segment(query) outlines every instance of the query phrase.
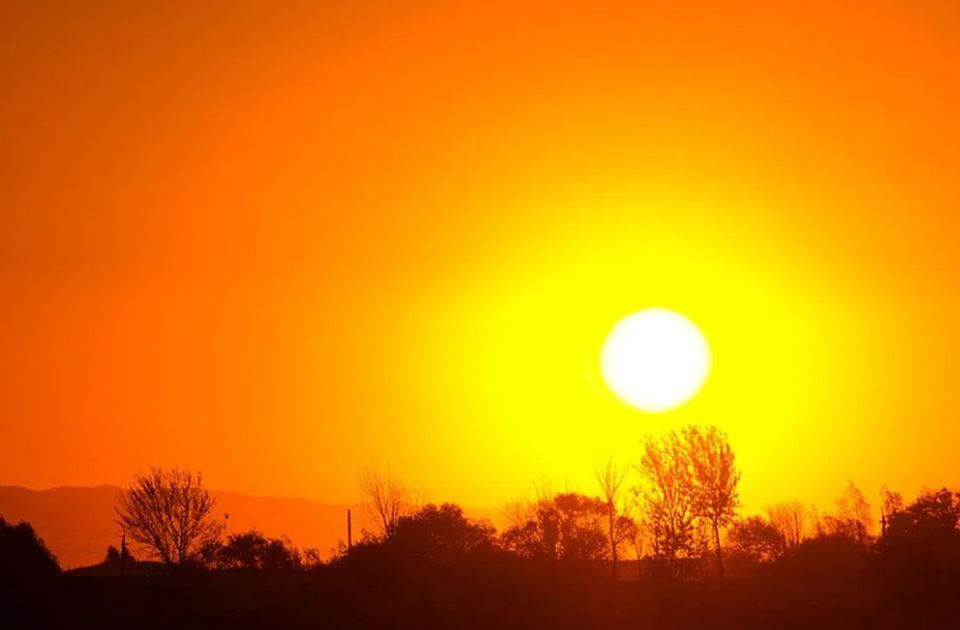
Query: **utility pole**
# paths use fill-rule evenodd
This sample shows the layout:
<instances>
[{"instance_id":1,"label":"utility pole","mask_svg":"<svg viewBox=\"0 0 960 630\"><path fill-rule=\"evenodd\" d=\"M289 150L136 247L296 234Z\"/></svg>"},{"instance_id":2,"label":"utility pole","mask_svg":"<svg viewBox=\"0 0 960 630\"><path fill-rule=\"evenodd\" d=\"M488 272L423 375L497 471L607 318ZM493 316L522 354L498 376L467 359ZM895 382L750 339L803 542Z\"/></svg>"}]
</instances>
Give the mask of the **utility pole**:
<instances>
[{"instance_id":1,"label":"utility pole","mask_svg":"<svg viewBox=\"0 0 960 630\"><path fill-rule=\"evenodd\" d=\"M351 510L347 508L347 542L348 550L352 549L352 521Z\"/></svg>"},{"instance_id":2,"label":"utility pole","mask_svg":"<svg viewBox=\"0 0 960 630\"><path fill-rule=\"evenodd\" d=\"M120 552L120 575L122 579L125 575L125 567L127 558L126 539L126 533L124 528L122 531L121 549Z\"/></svg>"}]
</instances>

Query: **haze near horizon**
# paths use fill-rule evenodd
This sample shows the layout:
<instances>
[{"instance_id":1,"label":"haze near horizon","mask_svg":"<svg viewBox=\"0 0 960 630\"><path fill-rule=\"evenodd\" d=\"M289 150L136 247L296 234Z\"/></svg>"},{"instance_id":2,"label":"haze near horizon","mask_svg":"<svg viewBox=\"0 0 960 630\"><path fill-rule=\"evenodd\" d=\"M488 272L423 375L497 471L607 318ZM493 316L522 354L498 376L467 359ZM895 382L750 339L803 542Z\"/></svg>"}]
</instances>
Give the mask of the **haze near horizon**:
<instances>
[{"instance_id":1,"label":"haze near horizon","mask_svg":"<svg viewBox=\"0 0 960 630\"><path fill-rule=\"evenodd\" d=\"M873 501L882 484L914 496L921 486L958 486L955 364L960 342L957 264L960 76L957 6L938 1L861 3L802 2L453 3L449 2L211 3L9 2L0 7L0 339L5 359L0 367L0 483L33 487L116 484L153 465L201 470L209 486L250 494L355 503L359 468L378 462L434 500L491 508L528 495L540 482L593 492L593 468L606 453L634 462L642 437L693 423L723 428L736 451L746 512L792 497L828 508L852 478ZM617 399L601 378L600 350L609 331L624 317L651 306L671 309L695 322L711 345L711 374L690 401L664 413L646 413Z\"/></svg>"}]
</instances>

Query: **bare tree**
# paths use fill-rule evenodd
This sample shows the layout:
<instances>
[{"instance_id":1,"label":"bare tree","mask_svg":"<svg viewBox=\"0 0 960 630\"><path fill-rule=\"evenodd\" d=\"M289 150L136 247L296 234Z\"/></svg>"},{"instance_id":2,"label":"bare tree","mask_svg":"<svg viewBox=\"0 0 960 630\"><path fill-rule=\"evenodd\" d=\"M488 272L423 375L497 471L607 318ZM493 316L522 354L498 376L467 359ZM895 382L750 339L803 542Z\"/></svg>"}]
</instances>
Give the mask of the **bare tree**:
<instances>
[{"instance_id":1,"label":"bare tree","mask_svg":"<svg viewBox=\"0 0 960 630\"><path fill-rule=\"evenodd\" d=\"M215 501L203 487L201 475L184 470L174 469L167 471L154 467L148 474L137 474L127 489L120 493L117 507L118 523L134 541L141 544L153 555L169 565L181 565L194 559L203 548L217 541L222 533L222 523L212 513Z\"/></svg>"},{"instance_id":2,"label":"bare tree","mask_svg":"<svg viewBox=\"0 0 960 630\"><path fill-rule=\"evenodd\" d=\"M633 520L634 526L630 536L626 540L636 560L637 576L638 584L642 584L643 578L643 559L645 554L647 534L649 530L649 525L644 519L642 514L638 513L635 520Z\"/></svg>"},{"instance_id":3,"label":"bare tree","mask_svg":"<svg viewBox=\"0 0 960 630\"><path fill-rule=\"evenodd\" d=\"M635 536L636 528L632 520L626 515L622 500L623 488L626 481L629 469L618 465L610 456L595 470L595 477L600 487L607 514L607 532L610 548L613 576L617 576L618 553L620 545L628 540L631 536Z\"/></svg>"},{"instance_id":4,"label":"bare tree","mask_svg":"<svg viewBox=\"0 0 960 630\"><path fill-rule=\"evenodd\" d=\"M827 522L828 528L833 534L846 535L861 544L865 544L873 531L873 523L870 505L863 494L851 480L848 484L844 492L836 502L837 510L836 516L827 516Z\"/></svg>"},{"instance_id":5,"label":"bare tree","mask_svg":"<svg viewBox=\"0 0 960 630\"><path fill-rule=\"evenodd\" d=\"M789 547L796 548L804 538L810 519L810 509L800 501L796 500L770 505L767 510L771 524L782 534Z\"/></svg>"},{"instance_id":6,"label":"bare tree","mask_svg":"<svg viewBox=\"0 0 960 630\"><path fill-rule=\"evenodd\" d=\"M695 515L707 522L712 530L717 563L720 580L724 581L724 569L720 536L720 529L733 522L738 504L738 494L737 485L741 475L735 465L735 456L725 434L712 425L702 429L697 427L687 427L683 433L693 473L693 510Z\"/></svg>"},{"instance_id":7,"label":"bare tree","mask_svg":"<svg viewBox=\"0 0 960 630\"><path fill-rule=\"evenodd\" d=\"M543 505L551 503L556 496L563 493L555 491L553 482L545 477L541 477L531 488L527 499L512 500L504 504L500 511L504 519L505 529L522 529L529 521L536 521L538 517L538 511Z\"/></svg>"},{"instance_id":8,"label":"bare tree","mask_svg":"<svg viewBox=\"0 0 960 630\"><path fill-rule=\"evenodd\" d=\"M881 490L882 501L881 510L881 535L885 537L887 526L893 516L903 511L904 507L903 498L899 492L891 491L885 485Z\"/></svg>"},{"instance_id":9,"label":"bare tree","mask_svg":"<svg viewBox=\"0 0 960 630\"><path fill-rule=\"evenodd\" d=\"M366 467L359 473L359 482L361 490L369 501L373 519L376 523L381 535L386 538L391 538L401 518L415 510L415 498L412 490L389 473L374 467Z\"/></svg>"},{"instance_id":10,"label":"bare tree","mask_svg":"<svg viewBox=\"0 0 960 630\"><path fill-rule=\"evenodd\" d=\"M501 512L507 527L519 527L523 525L528 521L534 519L536 514L536 507L537 503L528 501L518 500L514 500L507 503L502 507Z\"/></svg>"}]
</instances>

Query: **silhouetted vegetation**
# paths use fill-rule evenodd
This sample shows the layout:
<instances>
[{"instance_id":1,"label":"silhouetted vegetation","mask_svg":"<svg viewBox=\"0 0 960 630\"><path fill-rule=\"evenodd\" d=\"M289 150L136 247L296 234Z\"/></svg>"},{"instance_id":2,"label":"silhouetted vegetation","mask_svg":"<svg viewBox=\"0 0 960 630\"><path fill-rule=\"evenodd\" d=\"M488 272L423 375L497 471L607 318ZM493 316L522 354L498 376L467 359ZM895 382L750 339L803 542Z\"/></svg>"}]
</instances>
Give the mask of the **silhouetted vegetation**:
<instances>
[{"instance_id":1,"label":"silhouetted vegetation","mask_svg":"<svg viewBox=\"0 0 960 630\"><path fill-rule=\"evenodd\" d=\"M28 523L10 524L0 516L0 611L28 611L31 607L42 606L58 588L60 576L60 568L56 560Z\"/></svg>"},{"instance_id":2,"label":"silhouetted vegetation","mask_svg":"<svg viewBox=\"0 0 960 630\"><path fill-rule=\"evenodd\" d=\"M621 546L630 541L636 541L638 534L637 524L628 514L629 510L623 501L624 491L629 471L628 467L620 466L610 457L595 473L606 509L607 521L607 533L609 548L609 554L612 564L612 575L617 576Z\"/></svg>"},{"instance_id":3,"label":"silhouetted vegetation","mask_svg":"<svg viewBox=\"0 0 960 630\"><path fill-rule=\"evenodd\" d=\"M489 523L470 520L464 516L460 506L449 504L439 506L428 504L414 513L400 518L395 525L390 537L370 537L335 558L333 564L346 567L352 572L366 568L376 574L417 572L428 568L447 567L487 560L497 551L496 531Z\"/></svg>"},{"instance_id":4,"label":"silhouetted vegetation","mask_svg":"<svg viewBox=\"0 0 960 630\"><path fill-rule=\"evenodd\" d=\"M597 471L601 497L565 492L515 506L508 526L499 534L491 523L470 518L455 504L414 506L406 486L386 475L367 475L362 482L380 526L349 547L344 545L325 563L317 553L251 529L224 537L197 475L159 471L136 479L117 508L129 536L162 562L136 561L111 546L102 565L72 571L62 577L56 562L27 524L11 525L0 519L3 602L8 609L45 611L47 621L91 621L101 626L230 627L516 627L695 627L742 628L957 627L960 617L954 603L960 593L960 493L947 489L926 491L909 503L888 490L882 495L878 533L865 494L850 482L832 510L821 514L795 500L769 506L766 515L739 516L733 451L724 435L714 429L689 428L646 442L634 468L640 478L630 483L623 467L609 461Z\"/></svg>"},{"instance_id":5,"label":"silhouetted vegetation","mask_svg":"<svg viewBox=\"0 0 960 630\"><path fill-rule=\"evenodd\" d=\"M608 537L605 529L608 516L608 508L603 500L572 493L565 493L548 500L543 500L531 508L531 512L525 520L506 530L501 539L504 548L524 557L560 560L596 560L606 557L608 550Z\"/></svg>"},{"instance_id":6,"label":"silhouetted vegetation","mask_svg":"<svg viewBox=\"0 0 960 630\"><path fill-rule=\"evenodd\" d=\"M121 550L112 545L108 546L104 560L104 564L108 564L120 566L121 562L125 562L131 564L136 563L135 559L128 549Z\"/></svg>"},{"instance_id":7,"label":"silhouetted vegetation","mask_svg":"<svg viewBox=\"0 0 960 630\"><path fill-rule=\"evenodd\" d=\"M182 565L200 559L201 552L215 543L222 531L222 523L213 515L215 501L202 486L202 477L189 472L175 469L168 471L155 468L148 474L137 474L128 489L121 493L116 510L119 518L119 524L133 540L142 545L155 557L170 565Z\"/></svg>"},{"instance_id":8,"label":"silhouetted vegetation","mask_svg":"<svg viewBox=\"0 0 960 630\"><path fill-rule=\"evenodd\" d=\"M725 435L713 426L702 429L693 426L686 428L683 433L685 443L689 453L689 462L693 472L693 482L691 490L693 497L692 505L695 516L708 524L712 530L714 537L714 548L720 580L724 580L724 571L720 529L729 525L735 518L738 505L738 496L737 485L741 476L735 465L735 456Z\"/></svg>"},{"instance_id":9,"label":"silhouetted vegetation","mask_svg":"<svg viewBox=\"0 0 960 630\"><path fill-rule=\"evenodd\" d=\"M786 552L786 541L782 533L768 521L759 516L753 516L734 524L728 535L728 540L732 551L753 564L767 564L778 559Z\"/></svg>"},{"instance_id":10,"label":"silhouetted vegetation","mask_svg":"<svg viewBox=\"0 0 960 630\"><path fill-rule=\"evenodd\" d=\"M807 532L810 509L801 502L794 500L771 505L768 510L770 524L779 531L788 547L797 548Z\"/></svg>"},{"instance_id":11,"label":"silhouetted vegetation","mask_svg":"<svg viewBox=\"0 0 960 630\"><path fill-rule=\"evenodd\" d=\"M641 501L652 539L653 555L659 574L669 578L683 577L693 566L692 559L703 557L704 551L710 544L705 535L707 529L712 537L718 575L722 582L724 573L720 531L733 521L738 503L737 484L740 476L735 466L735 457L725 435L714 427L687 427L681 432L671 431L658 440L647 439L638 467L642 481L636 492Z\"/></svg>"},{"instance_id":12,"label":"silhouetted vegetation","mask_svg":"<svg viewBox=\"0 0 960 630\"><path fill-rule=\"evenodd\" d=\"M300 568L303 563L300 551L284 539L267 537L255 530L246 532L231 534L224 544L217 543L204 549L202 556L205 556L207 566L223 569L287 570Z\"/></svg>"},{"instance_id":13,"label":"silhouetted vegetation","mask_svg":"<svg viewBox=\"0 0 960 630\"><path fill-rule=\"evenodd\" d=\"M373 467L367 467L360 473L359 480L361 490L368 500L373 518L379 529L378 535L385 537L391 536L399 521L414 508L414 499L412 490L392 475Z\"/></svg>"},{"instance_id":14,"label":"silhouetted vegetation","mask_svg":"<svg viewBox=\"0 0 960 630\"><path fill-rule=\"evenodd\" d=\"M935 613L942 601L956 599L960 582L960 494L945 488L935 491L925 491L913 503L884 515L884 532L876 546L875 563L875 576L884 592L893 600L905 606Z\"/></svg>"}]
</instances>

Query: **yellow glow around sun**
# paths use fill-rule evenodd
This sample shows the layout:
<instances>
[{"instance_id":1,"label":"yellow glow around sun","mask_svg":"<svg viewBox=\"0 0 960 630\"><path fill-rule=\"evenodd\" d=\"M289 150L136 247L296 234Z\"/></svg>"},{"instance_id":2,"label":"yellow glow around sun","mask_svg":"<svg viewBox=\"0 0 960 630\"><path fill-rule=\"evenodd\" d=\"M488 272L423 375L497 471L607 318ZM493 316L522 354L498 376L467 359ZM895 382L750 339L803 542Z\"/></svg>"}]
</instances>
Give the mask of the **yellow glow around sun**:
<instances>
[{"instance_id":1,"label":"yellow glow around sun","mask_svg":"<svg viewBox=\"0 0 960 630\"><path fill-rule=\"evenodd\" d=\"M628 403L648 412L659 412L674 408L685 402L697 392L707 376L710 365L710 351L705 337L692 322L675 312L660 308L650 308L635 313L619 321L609 335L602 349L601 367L604 380L619 397Z\"/></svg>"},{"instance_id":2,"label":"yellow glow around sun","mask_svg":"<svg viewBox=\"0 0 960 630\"><path fill-rule=\"evenodd\" d=\"M533 223L486 244L468 271L451 269L447 281L422 287L420 299L410 301L406 287L394 300L412 307L399 313L403 334L386 337L389 326L375 343L395 346L404 379L396 397L410 404L401 411L418 423L396 440L409 440L409 463L389 454L394 464L432 475L419 452L439 453L430 463L445 470L436 492L452 495L471 483L478 503L496 504L505 497L524 497L538 480L593 493L595 463L610 456L632 463L645 436L691 424L716 424L736 443L738 461L753 463L755 473L744 477L744 504L763 506L767 496L804 495L801 484L784 490L784 484L834 427L836 409L855 409L867 395L840 376L855 368L867 374L880 359L868 340L879 335L833 284L819 285L813 280L830 276L814 256L804 256L768 235L773 228L760 220L730 221L742 208L768 207L748 194L729 199L720 193L683 199L672 189L665 199L611 186L592 186L581 195L543 205L552 220ZM644 422L637 407L612 387L599 355L617 322L652 305L666 306L695 324L709 342L708 376L684 403ZM466 454L486 463L489 482L478 486L461 463ZM578 208L596 213L592 227L562 218L580 216ZM814 501L832 501L834 490L828 486ZM537 206L537 199L522 199L516 211Z\"/></svg>"}]
</instances>

